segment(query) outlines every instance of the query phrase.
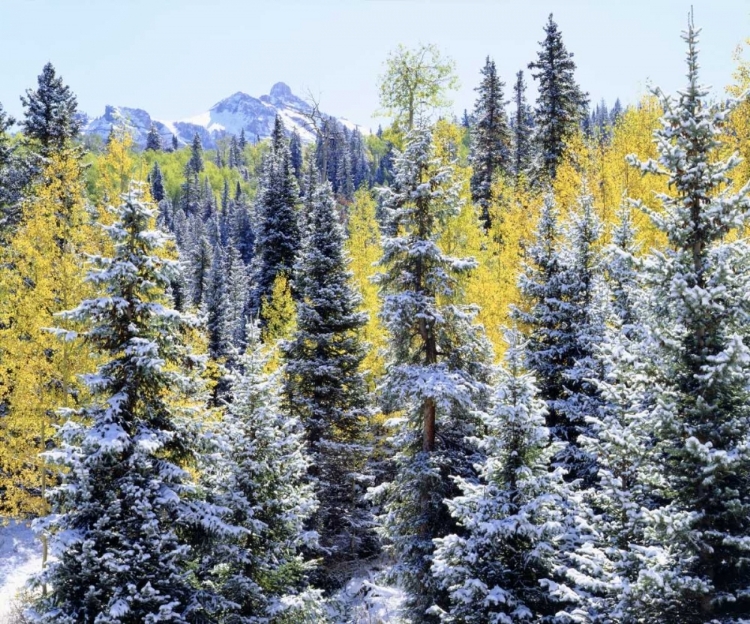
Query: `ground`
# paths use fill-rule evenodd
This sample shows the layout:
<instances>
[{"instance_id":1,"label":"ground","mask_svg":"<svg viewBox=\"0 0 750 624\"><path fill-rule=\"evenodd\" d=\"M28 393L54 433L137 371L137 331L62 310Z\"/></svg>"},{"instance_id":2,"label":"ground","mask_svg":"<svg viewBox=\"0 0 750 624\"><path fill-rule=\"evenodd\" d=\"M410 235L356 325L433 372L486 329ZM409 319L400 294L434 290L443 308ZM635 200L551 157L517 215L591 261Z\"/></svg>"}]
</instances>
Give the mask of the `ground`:
<instances>
[{"instance_id":1,"label":"ground","mask_svg":"<svg viewBox=\"0 0 750 624\"><path fill-rule=\"evenodd\" d=\"M38 539L33 533L28 523L12 521L4 521L0 517L0 624L9 624L14 601L19 591L23 589L30 576L41 569L41 545Z\"/></svg>"}]
</instances>

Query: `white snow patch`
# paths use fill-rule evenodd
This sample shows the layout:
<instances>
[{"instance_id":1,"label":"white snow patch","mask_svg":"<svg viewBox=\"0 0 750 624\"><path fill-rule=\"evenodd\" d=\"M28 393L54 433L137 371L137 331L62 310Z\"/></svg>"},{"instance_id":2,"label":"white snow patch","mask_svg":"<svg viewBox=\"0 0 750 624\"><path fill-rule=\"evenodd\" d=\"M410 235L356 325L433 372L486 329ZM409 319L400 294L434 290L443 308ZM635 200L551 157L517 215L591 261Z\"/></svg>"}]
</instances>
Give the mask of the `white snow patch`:
<instances>
[{"instance_id":1,"label":"white snow patch","mask_svg":"<svg viewBox=\"0 0 750 624\"><path fill-rule=\"evenodd\" d=\"M402 624L403 620L399 616L405 597L404 592L400 589L383 583L383 572L378 570L377 566L371 569L361 569L344 587L334 598L345 611L347 624Z\"/></svg>"},{"instance_id":2,"label":"white snow patch","mask_svg":"<svg viewBox=\"0 0 750 624\"><path fill-rule=\"evenodd\" d=\"M186 123L190 123L208 128L211 123L211 115L210 111L206 111L206 112L181 120Z\"/></svg>"},{"instance_id":3,"label":"white snow patch","mask_svg":"<svg viewBox=\"0 0 750 624\"><path fill-rule=\"evenodd\" d=\"M11 614L13 604L18 594L25 586L30 577L41 570L41 545L39 540L34 534L27 523L10 520L8 525L0 525L0 622L5 622Z\"/></svg>"}]
</instances>

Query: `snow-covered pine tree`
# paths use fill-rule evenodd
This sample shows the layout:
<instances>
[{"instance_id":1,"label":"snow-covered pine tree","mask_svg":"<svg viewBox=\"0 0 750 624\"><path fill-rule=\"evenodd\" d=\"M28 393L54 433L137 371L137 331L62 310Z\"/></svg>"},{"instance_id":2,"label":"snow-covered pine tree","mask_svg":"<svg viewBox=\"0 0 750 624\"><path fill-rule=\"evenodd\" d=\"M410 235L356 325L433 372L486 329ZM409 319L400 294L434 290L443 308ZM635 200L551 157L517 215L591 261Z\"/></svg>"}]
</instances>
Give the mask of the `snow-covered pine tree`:
<instances>
[{"instance_id":1,"label":"snow-covered pine tree","mask_svg":"<svg viewBox=\"0 0 750 624\"><path fill-rule=\"evenodd\" d=\"M254 250L254 266L255 284L251 297L251 307L257 314L260 310L263 300L270 296L274 281L280 272L291 277L300 243L300 235L296 209L299 193L291 162L291 156L282 121L277 115L271 139L271 149L265 161L255 206L256 216Z\"/></svg>"},{"instance_id":2,"label":"snow-covered pine tree","mask_svg":"<svg viewBox=\"0 0 750 624\"><path fill-rule=\"evenodd\" d=\"M0 103L0 238L4 238L7 233L17 224L21 217L19 205L22 182L18 164L15 157L16 153L15 147L11 141L9 131L16 121L12 116L8 115Z\"/></svg>"},{"instance_id":3,"label":"snow-covered pine tree","mask_svg":"<svg viewBox=\"0 0 750 624\"><path fill-rule=\"evenodd\" d=\"M436 610L442 621L465 624L509 624L519 622L570 622L567 615L554 616L564 609L576 605L581 598L561 574L568 566L566 555L581 543L580 526L576 513L577 502L572 495L561 468L551 469L551 462L564 443L552 443L545 422L546 402L538 397L538 389L532 374L524 370L522 341L516 331L505 334L509 344L504 367L500 368L494 409L484 417L487 434L478 444L487 457L480 469L480 482L458 479L461 494L447 503L453 517L463 529L463 535L453 534L437 540L433 572L450 596L450 608Z\"/></svg>"},{"instance_id":4,"label":"snow-covered pine tree","mask_svg":"<svg viewBox=\"0 0 750 624\"><path fill-rule=\"evenodd\" d=\"M503 89L505 84L499 78L494 61L487 57L485 65L481 70L482 80L476 90L478 94L472 117L470 159L472 167L471 190L473 202L479 206L482 221L487 231L491 226L490 206L492 202L492 182L496 172L510 170L510 148L511 138L505 106Z\"/></svg>"},{"instance_id":5,"label":"snow-covered pine tree","mask_svg":"<svg viewBox=\"0 0 750 624\"><path fill-rule=\"evenodd\" d=\"M104 290L101 297L84 301L65 316L88 324L87 339L105 361L87 381L94 399L59 431L62 446L49 457L67 467L62 484L51 493L52 515L38 522L38 530L49 534L54 558L38 580L49 588L36 602L32 610L34 621L61 624L191 622L200 620L202 594L189 579L190 539L196 533L220 531L225 527L212 506L198 501L186 466L194 457L194 443L183 401L178 404L177 395L195 390L195 383L185 371L197 368L198 362L181 343L179 336L190 320L169 307L164 293L178 268L176 263L158 256L167 236L151 228L156 212L142 202L140 188L133 188L116 212L118 220L106 229L114 242L114 257L96 257L89 279Z\"/></svg>"},{"instance_id":6,"label":"snow-covered pine tree","mask_svg":"<svg viewBox=\"0 0 750 624\"><path fill-rule=\"evenodd\" d=\"M556 464L565 467L569 480L582 479L591 480L595 474L593 459L581 449L577 441L579 435L586 432L586 417L596 414L600 401L596 387L591 380L600 376L594 350L603 337L606 314L606 303L602 269L596 248L601 232L601 226L593 210L592 198L584 192L579 198L579 210L573 213L563 238L558 230L557 213L552 195L546 197L536 234L536 239L529 251L527 264L519 284L527 307L514 309L514 317L528 328L527 363L538 379L541 396L548 404L548 423L554 440L567 443L556 458Z\"/></svg>"},{"instance_id":7,"label":"snow-covered pine tree","mask_svg":"<svg viewBox=\"0 0 750 624\"><path fill-rule=\"evenodd\" d=\"M48 157L54 152L60 150L77 137L80 131L80 123L76 116L77 104L76 97L57 74L52 64L47 62L38 78L38 86L36 90L27 89L25 97L20 98L25 110L22 124L25 140L43 157Z\"/></svg>"},{"instance_id":8,"label":"snow-covered pine tree","mask_svg":"<svg viewBox=\"0 0 750 624\"><path fill-rule=\"evenodd\" d=\"M295 273L295 281L299 297L295 335L283 348L285 367L285 409L303 424L311 462L310 473L320 505L309 526L320 534L320 546L324 554L317 585L330 589L339 587L347 580L345 564L375 550L371 513L362 499L369 483L363 473L369 454L366 437L367 427L371 412L366 381L360 367L366 352L360 334L368 316L359 310L361 297L353 288L344 247L344 235L329 182L313 183L310 192L310 212L306 218L306 232Z\"/></svg>"},{"instance_id":9,"label":"snow-covered pine tree","mask_svg":"<svg viewBox=\"0 0 750 624\"><path fill-rule=\"evenodd\" d=\"M147 135L146 145L145 149L155 151L162 151L162 144L161 137L155 124L152 123L150 127L149 131Z\"/></svg>"},{"instance_id":10,"label":"snow-covered pine tree","mask_svg":"<svg viewBox=\"0 0 750 624\"><path fill-rule=\"evenodd\" d=\"M517 181L521 175L529 174L533 159L533 130L534 126L532 110L526 99L526 86L523 71L519 71L516 75L516 81L513 88L515 109L511 122L512 138L512 169Z\"/></svg>"},{"instance_id":11,"label":"snow-covered pine tree","mask_svg":"<svg viewBox=\"0 0 750 624\"><path fill-rule=\"evenodd\" d=\"M586 115L588 103L587 94L583 93L575 81L574 74L576 66L572 59L573 54L568 52L563 42L560 31L551 13L545 29L545 40L541 42L537 61L529 63L528 68L537 71L531 75L539 82L535 121L536 126L535 141L537 145L539 161L535 166L537 176L553 180L567 140L571 133L575 132Z\"/></svg>"},{"instance_id":12,"label":"snow-covered pine tree","mask_svg":"<svg viewBox=\"0 0 750 624\"><path fill-rule=\"evenodd\" d=\"M648 212L654 225L667 237L669 247L646 257L641 275L647 311L643 318L653 402L634 406L633 413L644 412L653 440L652 469L640 478L651 487L658 503L643 513L644 541L633 547L640 560L641 572L624 599L626 615L636 620L688 624L713 622L738 623L746 621L750 608L750 416L750 352L747 345L750 302L746 296L750 287L750 247L745 237L733 235L747 226L750 215L750 185L735 190L728 174L739 163L736 154L722 159L720 135L730 107L708 104L708 90L699 84L697 36L691 17L684 38L687 44L688 83L675 100L658 92L665 115L655 136L660 159L640 164L643 170L667 176L672 194L661 194L662 210Z\"/></svg>"},{"instance_id":13,"label":"snow-covered pine tree","mask_svg":"<svg viewBox=\"0 0 750 624\"><path fill-rule=\"evenodd\" d=\"M241 530L207 545L201 565L207 575L218 587L223 600L217 615L219 621L234 624L258 624L262 622L315 624L325 621L318 593L306 589L308 568L300 551L316 546L316 534L306 530L306 523L317 506L312 486L306 480L310 463L306 455L303 429L299 420L282 409L280 375L267 373L268 354L263 351L257 322L247 326L248 347L232 377L232 400L211 435L213 452L205 455L205 462L202 466L202 480L212 502L230 510L229 521Z\"/></svg>"},{"instance_id":14,"label":"snow-covered pine tree","mask_svg":"<svg viewBox=\"0 0 750 624\"><path fill-rule=\"evenodd\" d=\"M404 610L414 624L439 621L437 615L425 613L435 604L447 608L448 596L430 572L434 547L433 539L458 531L444 500L458 493L453 477L472 478L479 452L469 438L478 433L479 415L489 396L491 349L480 327L472 324L476 309L462 304L456 277L476 266L474 260L447 256L438 245L444 221L458 212L460 203L452 168L435 159L430 128L420 123L407 137L405 151L396 157L394 186L383 190L383 210L389 223L383 241L382 274L378 275L382 299L382 321L390 335L390 359L383 385L384 412L401 414L394 424L395 478L373 490L372 497L383 501L383 511L379 519L389 552L394 556L393 577L409 593Z\"/></svg>"},{"instance_id":15,"label":"snow-covered pine tree","mask_svg":"<svg viewBox=\"0 0 750 624\"><path fill-rule=\"evenodd\" d=\"M290 139L290 151L291 163L295 177L300 184L302 175L303 163L303 155L301 138L296 128L292 132Z\"/></svg>"}]
</instances>

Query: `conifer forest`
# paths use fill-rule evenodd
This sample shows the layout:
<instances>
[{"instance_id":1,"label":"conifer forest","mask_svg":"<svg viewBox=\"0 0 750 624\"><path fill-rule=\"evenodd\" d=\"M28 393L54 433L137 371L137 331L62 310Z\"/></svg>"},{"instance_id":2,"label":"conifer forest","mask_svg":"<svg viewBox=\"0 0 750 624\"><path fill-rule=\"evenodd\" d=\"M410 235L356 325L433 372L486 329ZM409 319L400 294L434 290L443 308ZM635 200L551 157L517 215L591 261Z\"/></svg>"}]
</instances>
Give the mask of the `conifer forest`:
<instances>
[{"instance_id":1,"label":"conifer forest","mask_svg":"<svg viewBox=\"0 0 750 624\"><path fill-rule=\"evenodd\" d=\"M555 14L539 25L536 52L515 74L501 76L491 55L476 66L474 107L460 114L449 107L457 77L449 51L430 43L392 48L377 79L383 123L373 132L321 112L317 102L271 117L266 136L245 127L219 135L151 121L141 136L125 118L108 124L104 137L88 131L74 89L50 59L21 97L22 116L0 107L0 525L32 527L36 560L23 583L0 596L8 624L750 624L750 238L750 62L736 58L732 83L712 92L702 83L699 17L685 12L679 91L668 93L655 86L636 101L592 102ZM293 97L281 82L268 101Z\"/></svg>"}]
</instances>

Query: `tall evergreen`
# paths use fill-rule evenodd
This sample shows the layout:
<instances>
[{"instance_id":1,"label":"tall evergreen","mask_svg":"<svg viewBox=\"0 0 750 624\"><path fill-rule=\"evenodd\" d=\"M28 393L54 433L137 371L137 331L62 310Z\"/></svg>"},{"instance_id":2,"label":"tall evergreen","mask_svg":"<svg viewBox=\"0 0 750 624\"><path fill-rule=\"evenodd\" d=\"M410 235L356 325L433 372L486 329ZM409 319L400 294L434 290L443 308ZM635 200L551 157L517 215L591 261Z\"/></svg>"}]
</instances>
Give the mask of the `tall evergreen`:
<instances>
[{"instance_id":1,"label":"tall evergreen","mask_svg":"<svg viewBox=\"0 0 750 624\"><path fill-rule=\"evenodd\" d=\"M21 200L22 174L11 139L9 131L16 121L12 116L8 115L0 103L0 240L21 218L20 198Z\"/></svg>"},{"instance_id":2,"label":"tall evergreen","mask_svg":"<svg viewBox=\"0 0 750 624\"><path fill-rule=\"evenodd\" d=\"M319 504L310 526L319 533L321 547L326 556L320 570L320 585L329 588L343 585L347 579L339 577L342 562L351 561L373 550L372 518L362 500L367 484L363 471L368 454L365 436L370 412L366 382L360 367L366 352L359 335L367 319L365 313L359 312L360 297L353 289L344 251L344 235L329 182L314 183L309 192L311 208L299 260L296 266L295 281L300 300L297 305L297 327L294 338L283 347L285 362L285 403L289 412L303 424L311 461L310 471Z\"/></svg>"},{"instance_id":3,"label":"tall evergreen","mask_svg":"<svg viewBox=\"0 0 750 624\"><path fill-rule=\"evenodd\" d=\"M204 170L203 149L200 137L197 133L194 136L191 146L191 153L190 158L187 164L187 170L195 174L199 174Z\"/></svg>"},{"instance_id":4,"label":"tall evergreen","mask_svg":"<svg viewBox=\"0 0 750 624\"><path fill-rule=\"evenodd\" d=\"M194 444L183 397L195 384L183 371L195 369L197 361L179 341L189 320L170 308L164 294L179 267L158 255L166 239L163 233L148 229L156 213L141 201L139 189L133 189L117 212L118 221L107 229L114 243L114 257L96 257L90 279L103 290L101 297L84 301L66 316L88 324L87 339L104 359L96 374L86 378L94 400L60 429L61 448L49 456L67 468L61 485L51 493L52 514L39 522L39 529L49 533L54 557L39 579L49 588L34 604L35 621L73 624L201 621L201 596L209 597L192 583L188 574L192 540L197 534L219 530L223 525L210 506L199 501L186 466L194 459Z\"/></svg>"},{"instance_id":5,"label":"tall evergreen","mask_svg":"<svg viewBox=\"0 0 750 624\"><path fill-rule=\"evenodd\" d=\"M152 123L147 136L146 145L145 150L160 151L162 150L162 144L161 137L157 129L155 124Z\"/></svg>"},{"instance_id":6,"label":"tall evergreen","mask_svg":"<svg viewBox=\"0 0 750 624\"><path fill-rule=\"evenodd\" d=\"M474 260L447 256L438 245L444 221L459 210L458 191L451 168L435 158L431 130L421 124L407 136L405 151L396 157L396 174L393 186L383 190L383 209L388 220L381 264L385 271L378 276L382 295L382 321L390 336L390 360L383 386L384 411L401 413L393 443L395 450L395 476L372 493L383 501L382 530L395 561L392 573L409 595L405 605L406 615L415 623L438 621L437 616L425 612L435 604L447 608L448 597L430 571L435 539L459 531L444 501L458 493L454 477L472 478L479 452L469 438L479 433L479 414L486 404L491 353L481 328L472 324L474 309L460 304L458 277L475 266Z\"/></svg>"},{"instance_id":7,"label":"tall evergreen","mask_svg":"<svg viewBox=\"0 0 750 624\"><path fill-rule=\"evenodd\" d=\"M255 286L252 294L251 305L256 312L260 312L262 300L270 295L274 280L279 273L291 276L300 244L300 234L297 219L297 204L299 193L291 162L291 156L282 121L277 115L271 139L271 150L265 160L255 207L256 217L254 254L255 270Z\"/></svg>"},{"instance_id":8,"label":"tall evergreen","mask_svg":"<svg viewBox=\"0 0 750 624\"><path fill-rule=\"evenodd\" d=\"M667 177L669 192L661 195L662 209L648 212L655 227L667 237L667 247L646 257L639 281L646 296L642 321L653 401L632 404L631 414L643 413L653 445L651 470L642 470L639 481L648 485L655 494L655 504L638 518L644 526L643 540L632 547L639 559L640 573L623 597L625 615L639 621L666 621L678 624L743 621L750 610L750 451L750 354L747 347L750 304L748 300L750 248L744 236L735 234L747 227L750 210L750 187L735 188L728 176L738 163L736 155L723 158L721 136L727 113L726 107L708 104L708 90L699 83L697 46L698 36L691 19L684 37L687 45L688 85L673 99L657 91L665 114L655 135L659 159L641 164L643 170Z\"/></svg>"},{"instance_id":9,"label":"tall evergreen","mask_svg":"<svg viewBox=\"0 0 750 624\"><path fill-rule=\"evenodd\" d=\"M159 202L165 199L166 195L164 187L162 174L158 162L155 161L149 176L151 195L155 202Z\"/></svg>"},{"instance_id":10,"label":"tall evergreen","mask_svg":"<svg viewBox=\"0 0 750 624\"><path fill-rule=\"evenodd\" d=\"M433 571L450 594L450 609L437 609L444 622L471 624L526 622L578 622L562 611L583 601L575 585L576 577L566 578L565 572L570 566L571 556L588 538L586 524L560 468L551 469L553 458L561 449L561 443L553 443L545 422L546 404L539 398L534 376L523 369L523 343L516 332L510 332L505 366L501 368L494 408L484 419L487 432L480 445L487 457L480 469L480 481L459 479L461 495L448 502L451 513L465 531L463 535L454 534L438 540Z\"/></svg>"},{"instance_id":11,"label":"tall evergreen","mask_svg":"<svg viewBox=\"0 0 750 624\"><path fill-rule=\"evenodd\" d=\"M215 614L219 621L235 624L256 624L262 622L324 622L317 594L306 589L307 568L300 551L315 544L314 534L306 530L305 525L316 504L312 487L305 483L309 461L304 452L304 439L300 421L281 408L281 384L278 374L267 374L268 355L264 354L257 323L248 326L248 347L232 377L232 400L222 418L214 427L213 436L215 451L202 466L204 484L213 502L230 510L230 520L240 531L207 544L202 563L209 579L218 586L223 600Z\"/></svg>"},{"instance_id":12,"label":"tall evergreen","mask_svg":"<svg viewBox=\"0 0 750 624\"><path fill-rule=\"evenodd\" d=\"M536 131L535 138L539 161L536 165L538 176L554 179L556 171L568 139L578 128L586 115L588 102L587 96L575 82L574 73L576 66L573 60L573 54L568 52L563 42L560 31L551 13L545 29L546 39L540 43L541 49L538 53L538 60L529 64L528 68L537 71L531 75L539 82L537 104L535 114Z\"/></svg>"},{"instance_id":13,"label":"tall evergreen","mask_svg":"<svg viewBox=\"0 0 750 624\"><path fill-rule=\"evenodd\" d=\"M529 173L533 160L533 131L534 125L532 111L526 100L526 84L524 78L523 71L519 71L516 75L516 81L514 85L514 94L515 112L511 123L512 131L512 168L517 181L521 175Z\"/></svg>"},{"instance_id":14,"label":"tall evergreen","mask_svg":"<svg viewBox=\"0 0 750 624\"><path fill-rule=\"evenodd\" d=\"M290 139L290 150L291 162L295 177L300 184L302 175L303 159L302 144L300 135L296 128L292 132Z\"/></svg>"},{"instance_id":15,"label":"tall evergreen","mask_svg":"<svg viewBox=\"0 0 750 624\"><path fill-rule=\"evenodd\" d=\"M47 63L38 77L38 86L36 90L27 89L25 97L20 98L25 110L22 125L25 137L43 157L49 157L51 153L58 151L69 144L72 140L78 137L80 130L80 122L77 117L77 102L74 94L56 73L51 63Z\"/></svg>"},{"instance_id":16,"label":"tall evergreen","mask_svg":"<svg viewBox=\"0 0 750 624\"><path fill-rule=\"evenodd\" d=\"M510 146L511 138L505 106L503 89L504 85L497 73L494 61L487 57L485 65L481 71L482 81L477 89L478 95L472 116L470 161L472 166L471 191L473 201L479 205L484 226L488 230L491 226L490 206L492 202L492 186L493 178L497 172L504 172L510 170Z\"/></svg>"},{"instance_id":17,"label":"tall evergreen","mask_svg":"<svg viewBox=\"0 0 750 624\"><path fill-rule=\"evenodd\" d=\"M179 143L177 137L173 133L172 138L172 151L177 151L179 148Z\"/></svg>"}]
</instances>

